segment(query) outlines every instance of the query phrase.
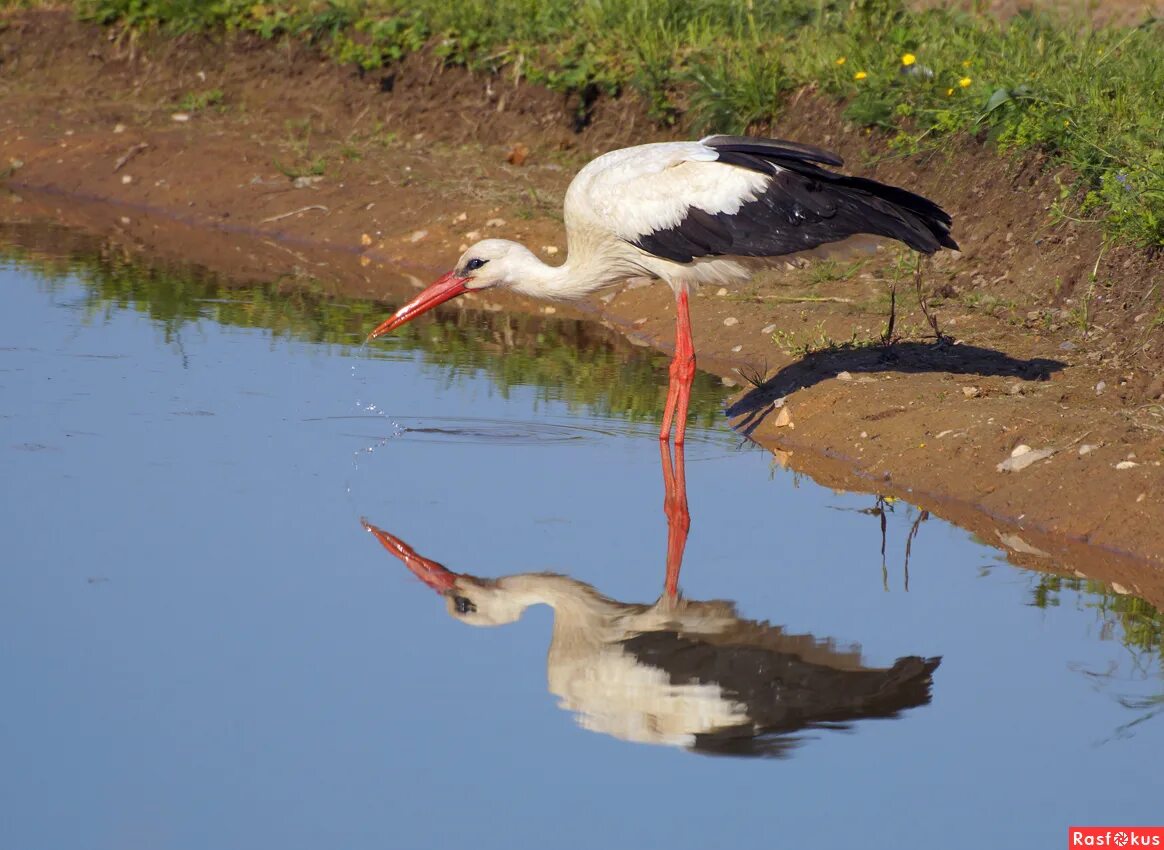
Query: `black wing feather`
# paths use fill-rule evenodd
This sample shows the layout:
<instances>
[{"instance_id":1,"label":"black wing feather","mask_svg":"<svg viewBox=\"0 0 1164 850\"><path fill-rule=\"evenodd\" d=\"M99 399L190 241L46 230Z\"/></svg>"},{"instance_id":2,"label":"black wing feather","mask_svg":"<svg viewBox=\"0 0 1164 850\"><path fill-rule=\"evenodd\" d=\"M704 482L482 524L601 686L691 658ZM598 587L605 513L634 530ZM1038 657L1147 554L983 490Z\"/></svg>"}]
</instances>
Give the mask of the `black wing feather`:
<instances>
[{"instance_id":1,"label":"black wing feather","mask_svg":"<svg viewBox=\"0 0 1164 850\"><path fill-rule=\"evenodd\" d=\"M949 231L953 220L937 204L915 193L873 180L834 173L813 163L841 164L840 157L813 147L785 141L714 135L702 143L718 151L718 162L772 176L764 193L731 214L690 207L678 225L639 236L632 244L650 253L682 264L706 256L772 257L800 252L863 233L895 239L920 252L930 254L942 247L958 248Z\"/></svg>"}]
</instances>

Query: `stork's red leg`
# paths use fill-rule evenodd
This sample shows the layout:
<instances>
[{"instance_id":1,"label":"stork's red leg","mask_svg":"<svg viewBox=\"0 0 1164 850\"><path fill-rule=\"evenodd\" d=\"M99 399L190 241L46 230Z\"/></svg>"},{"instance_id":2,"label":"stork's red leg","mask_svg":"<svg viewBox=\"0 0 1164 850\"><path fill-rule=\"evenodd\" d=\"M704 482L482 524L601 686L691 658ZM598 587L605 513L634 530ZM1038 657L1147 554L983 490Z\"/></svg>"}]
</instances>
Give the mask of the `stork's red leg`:
<instances>
[{"instance_id":1,"label":"stork's red leg","mask_svg":"<svg viewBox=\"0 0 1164 850\"><path fill-rule=\"evenodd\" d=\"M694 347L691 330L687 289L682 289L677 293L676 310L676 338L674 355L669 371L669 387L659 439L664 441L669 440L672 423L675 419L675 445L680 446L684 440L691 388L696 370Z\"/></svg>"},{"instance_id":2,"label":"stork's red leg","mask_svg":"<svg viewBox=\"0 0 1164 850\"><path fill-rule=\"evenodd\" d=\"M678 583L690 522L686 493L684 451L682 444L677 444L674 448L675 455L673 464L669 445L664 441L660 446L665 491L664 510L668 525L668 537L665 584L664 592L667 597L673 600L678 597Z\"/></svg>"}]
</instances>

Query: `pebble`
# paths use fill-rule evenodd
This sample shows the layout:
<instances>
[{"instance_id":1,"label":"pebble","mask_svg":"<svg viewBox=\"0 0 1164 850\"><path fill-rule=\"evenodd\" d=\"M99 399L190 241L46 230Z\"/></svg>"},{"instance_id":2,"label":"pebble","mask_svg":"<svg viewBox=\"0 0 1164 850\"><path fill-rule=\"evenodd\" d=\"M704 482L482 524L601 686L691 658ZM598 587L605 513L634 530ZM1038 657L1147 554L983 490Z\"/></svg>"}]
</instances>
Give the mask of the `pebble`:
<instances>
[{"instance_id":1,"label":"pebble","mask_svg":"<svg viewBox=\"0 0 1164 850\"><path fill-rule=\"evenodd\" d=\"M786 427L794 431L795 427L792 417L789 406L785 405L779 409L774 422L774 427L779 428Z\"/></svg>"},{"instance_id":2,"label":"pebble","mask_svg":"<svg viewBox=\"0 0 1164 850\"><path fill-rule=\"evenodd\" d=\"M171 117L172 121L183 123L190 121L190 115L187 113L174 113Z\"/></svg>"},{"instance_id":3,"label":"pebble","mask_svg":"<svg viewBox=\"0 0 1164 850\"><path fill-rule=\"evenodd\" d=\"M499 228L506 225L506 220L502 218L491 218L486 221L485 226L488 228Z\"/></svg>"},{"instance_id":4,"label":"pebble","mask_svg":"<svg viewBox=\"0 0 1164 850\"><path fill-rule=\"evenodd\" d=\"M836 376L837 379L841 381L852 381L854 376L848 371L840 371Z\"/></svg>"},{"instance_id":5,"label":"pebble","mask_svg":"<svg viewBox=\"0 0 1164 850\"><path fill-rule=\"evenodd\" d=\"M468 216L466 212L461 212L453 219L454 223L461 223L467 221Z\"/></svg>"},{"instance_id":6,"label":"pebble","mask_svg":"<svg viewBox=\"0 0 1164 850\"><path fill-rule=\"evenodd\" d=\"M1098 448L1098 446L1094 444L1084 444L1079 447L1078 452L1080 456L1083 456L1090 453Z\"/></svg>"},{"instance_id":7,"label":"pebble","mask_svg":"<svg viewBox=\"0 0 1164 850\"><path fill-rule=\"evenodd\" d=\"M1095 392L1097 396L1102 394L1106 388L1106 381L1100 380L1095 386Z\"/></svg>"},{"instance_id":8,"label":"pebble","mask_svg":"<svg viewBox=\"0 0 1164 850\"><path fill-rule=\"evenodd\" d=\"M981 393L980 388L972 386L964 386L961 388L963 395L967 398L977 398Z\"/></svg>"},{"instance_id":9,"label":"pebble","mask_svg":"<svg viewBox=\"0 0 1164 850\"><path fill-rule=\"evenodd\" d=\"M721 297L728 295L728 289L721 287L716 293L716 295Z\"/></svg>"},{"instance_id":10,"label":"pebble","mask_svg":"<svg viewBox=\"0 0 1164 850\"><path fill-rule=\"evenodd\" d=\"M552 306L545 306L542 311L544 314L551 315L557 312L556 308Z\"/></svg>"},{"instance_id":11,"label":"pebble","mask_svg":"<svg viewBox=\"0 0 1164 850\"><path fill-rule=\"evenodd\" d=\"M1015 472L1020 471L1037 462L1051 456L1055 453L1055 449L1047 448L1036 450L1024 444L1019 444L1012 452L1009 458L996 465L996 470L1000 472Z\"/></svg>"},{"instance_id":12,"label":"pebble","mask_svg":"<svg viewBox=\"0 0 1164 850\"><path fill-rule=\"evenodd\" d=\"M372 245L373 241L372 237L369 234L365 233L361 235L360 240L361 245L366 246Z\"/></svg>"},{"instance_id":13,"label":"pebble","mask_svg":"<svg viewBox=\"0 0 1164 850\"><path fill-rule=\"evenodd\" d=\"M1139 466L1138 462L1126 460L1118 463L1114 466L1118 470L1124 470L1134 468Z\"/></svg>"},{"instance_id":14,"label":"pebble","mask_svg":"<svg viewBox=\"0 0 1164 850\"><path fill-rule=\"evenodd\" d=\"M424 239L429 235L427 230L422 229L413 232L409 237L409 241L412 243L416 243Z\"/></svg>"},{"instance_id":15,"label":"pebble","mask_svg":"<svg viewBox=\"0 0 1164 850\"><path fill-rule=\"evenodd\" d=\"M126 125L121 123L117 123L113 129L113 133L117 134L124 133L126 129Z\"/></svg>"},{"instance_id":16,"label":"pebble","mask_svg":"<svg viewBox=\"0 0 1164 850\"><path fill-rule=\"evenodd\" d=\"M765 335L769 335L773 333L778 329L778 325L774 323L768 325L761 329L761 333Z\"/></svg>"},{"instance_id":17,"label":"pebble","mask_svg":"<svg viewBox=\"0 0 1164 850\"><path fill-rule=\"evenodd\" d=\"M130 175L123 175L121 179L122 184L127 185L133 182L133 177Z\"/></svg>"},{"instance_id":18,"label":"pebble","mask_svg":"<svg viewBox=\"0 0 1164 850\"><path fill-rule=\"evenodd\" d=\"M547 254L552 256L558 254L559 250L557 246L547 245L543 247L543 251Z\"/></svg>"},{"instance_id":19,"label":"pebble","mask_svg":"<svg viewBox=\"0 0 1164 850\"><path fill-rule=\"evenodd\" d=\"M1059 349L1065 351L1070 351L1076 349L1076 344L1070 341L1066 341L1059 345Z\"/></svg>"},{"instance_id":20,"label":"pebble","mask_svg":"<svg viewBox=\"0 0 1164 850\"><path fill-rule=\"evenodd\" d=\"M739 320L735 317L728 317L723 320L723 324L729 327L738 324Z\"/></svg>"},{"instance_id":21,"label":"pebble","mask_svg":"<svg viewBox=\"0 0 1164 850\"><path fill-rule=\"evenodd\" d=\"M474 242L478 241L482 237L479 231L474 230L468 232L463 235L465 239L470 242Z\"/></svg>"},{"instance_id":22,"label":"pebble","mask_svg":"<svg viewBox=\"0 0 1164 850\"><path fill-rule=\"evenodd\" d=\"M741 351L743 347L743 345L736 345L730 350L734 353L737 353Z\"/></svg>"}]
</instances>

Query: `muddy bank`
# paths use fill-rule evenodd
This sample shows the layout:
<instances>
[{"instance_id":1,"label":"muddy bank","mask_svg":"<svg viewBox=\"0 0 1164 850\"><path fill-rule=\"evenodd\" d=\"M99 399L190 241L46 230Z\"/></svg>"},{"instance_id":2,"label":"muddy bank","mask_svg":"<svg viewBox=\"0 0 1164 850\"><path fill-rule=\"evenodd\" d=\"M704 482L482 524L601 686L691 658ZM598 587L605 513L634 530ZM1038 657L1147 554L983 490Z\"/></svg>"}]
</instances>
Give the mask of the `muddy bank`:
<instances>
[{"instance_id":1,"label":"muddy bank","mask_svg":"<svg viewBox=\"0 0 1164 850\"><path fill-rule=\"evenodd\" d=\"M692 309L702 366L743 387L751 377L764 387L741 394L734 411L779 461L835 487L903 497L974 531L1025 565L1104 578L1159 605L1164 602L1164 468L1159 264L1135 250L1104 250L1097 229L1078 222L1050 223L1047 210L1060 196L1055 174L1036 161L1007 164L974 142L924 158L882 158L875 139L840 122L836 108L805 92L773 132L835 148L861 173L901 183L936 198L953 213L962 254L941 254L925 272L941 324L960 344L935 349L896 251L859 264L787 269L730 293L700 292ZM191 261L242 280L272 280L394 303L448 267L464 244L486 233L521 239L550 262L565 252L559 203L572 171L601 149L665 136L632 100L598 103L590 127L574 133L572 104L506 77L484 79L445 69L435 60L416 56L390 76L362 76L334 66L302 48L190 39L147 45L50 14L8 13L0 39L0 159L10 192L0 203L5 219L52 218L100 235L119 250ZM592 316L640 342L670 348L670 292L658 286L617 291L578 305L521 303L488 293L463 305ZM901 342L888 352L876 345L896 278ZM998 470L1020 445L1051 453L1017 472Z\"/></svg>"}]
</instances>

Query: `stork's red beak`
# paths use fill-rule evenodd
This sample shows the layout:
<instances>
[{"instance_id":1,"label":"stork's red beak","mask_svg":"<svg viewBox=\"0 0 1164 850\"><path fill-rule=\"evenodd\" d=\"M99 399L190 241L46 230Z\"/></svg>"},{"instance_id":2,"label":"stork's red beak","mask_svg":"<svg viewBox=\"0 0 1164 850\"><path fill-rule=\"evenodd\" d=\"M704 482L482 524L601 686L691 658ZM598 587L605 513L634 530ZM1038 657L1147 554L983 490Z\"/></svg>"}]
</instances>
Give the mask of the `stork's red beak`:
<instances>
[{"instance_id":1,"label":"stork's red beak","mask_svg":"<svg viewBox=\"0 0 1164 850\"><path fill-rule=\"evenodd\" d=\"M361 519L364 528L375 536L386 550L401 560L413 574L430 587L442 594L451 590L458 575L450 571L439 563L418 555L413 549L401 540L369 523L366 519Z\"/></svg>"},{"instance_id":2,"label":"stork's red beak","mask_svg":"<svg viewBox=\"0 0 1164 850\"><path fill-rule=\"evenodd\" d=\"M457 276L456 271L451 271L419 293L414 299L398 309L396 313L373 330L367 338L368 341L391 331L414 318L467 291L467 278Z\"/></svg>"}]
</instances>

